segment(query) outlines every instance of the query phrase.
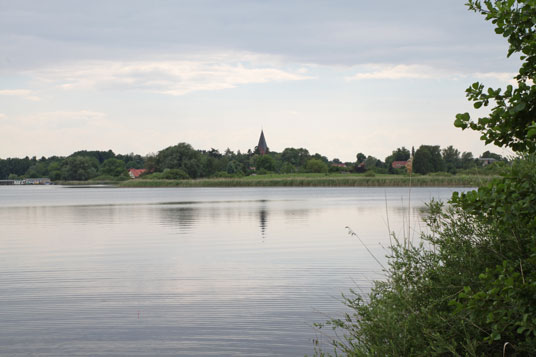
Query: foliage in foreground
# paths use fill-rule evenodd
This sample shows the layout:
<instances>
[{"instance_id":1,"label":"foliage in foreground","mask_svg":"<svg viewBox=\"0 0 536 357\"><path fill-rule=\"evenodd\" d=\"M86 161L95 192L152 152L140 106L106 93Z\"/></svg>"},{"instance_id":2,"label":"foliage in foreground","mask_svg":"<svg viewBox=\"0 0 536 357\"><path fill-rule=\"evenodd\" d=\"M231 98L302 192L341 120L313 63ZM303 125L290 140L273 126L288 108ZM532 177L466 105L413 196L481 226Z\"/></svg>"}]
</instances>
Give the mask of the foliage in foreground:
<instances>
[{"instance_id":1,"label":"foliage in foreground","mask_svg":"<svg viewBox=\"0 0 536 357\"><path fill-rule=\"evenodd\" d=\"M371 356L406 356L459 355L482 356L502 355L504 347L508 355L529 355L536 350L536 162L533 157L516 162L509 173L476 191L454 197L452 205L446 208L441 203L431 202L426 222L431 232L422 235L422 244L414 246L398 242L393 245L386 281L376 282L368 298L353 292L343 298L350 310L343 319L336 319L317 326L323 329L330 327L343 333L340 338L329 341L336 355ZM326 354L318 348L317 355Z\"/></svg>"},{"instance_id":2,"label":"foliage in foreground","mask_svg":"<svg viewBox=\"0 0 536 357\"><path fill-rule=\"evenodd\" d=\"M423 235L421 244L417 246L398 242L392 247L386 281L376 282L367 298L353 292L343 299L350 310L343 319L336 319L319 326L320 330L329 326L343 335L329 341L335 355L368 356L428 356L433 355L504 356L531 356L536 352L536 87L536 0L468 0L468 9L481 13L496 26L495 32L507 38L510 46L508 54L521 53L522 65L516 78L517 86L509 85L505 90L488 88L485 92L483 84L475 83L466 91L468 99L474 102L475 109L495 104L485 116L473 121L468 113L456 115L455 127L479 131L484 142L513 149L520 157L501 178L466 194L454 194L449 208L437 203L430 203L430 213L426 222L430 232ZM315 351L319 355L327 354L319 348Z\"/></svg>"}]
</instances>

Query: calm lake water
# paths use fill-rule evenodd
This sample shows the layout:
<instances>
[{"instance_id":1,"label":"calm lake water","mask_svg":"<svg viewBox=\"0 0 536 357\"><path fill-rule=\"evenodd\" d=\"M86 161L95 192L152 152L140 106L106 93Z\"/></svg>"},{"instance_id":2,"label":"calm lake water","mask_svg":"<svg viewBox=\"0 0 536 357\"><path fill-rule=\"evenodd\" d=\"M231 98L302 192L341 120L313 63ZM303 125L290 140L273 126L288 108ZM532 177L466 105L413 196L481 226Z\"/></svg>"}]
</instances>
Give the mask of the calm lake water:
<instances>
[{"instance_id":1,"label":"calm lake water","mask_svg":"<svg viewBox=\"0 0 536 357\"><path fill-rule=\"evenodd\" d=\"M166 188L162 189L74 188L55 186L23 187L0 187L0 355L77 356L197 355L208 356L302 356L313 352L312 340L316 335L312 325L340 315L344 310L339 294L353 287L367 292L373 279L381 278L381 268L356 238L348 235L346 225L355 231L374 254L383 261L389 241L388 226L401 235L405 232L423 229L420 218L424 204L432 198L447 200L456 188L415 188L411 190L411 206L408 201L408 189L392 188Z\"/></svg>"}]
</instances>

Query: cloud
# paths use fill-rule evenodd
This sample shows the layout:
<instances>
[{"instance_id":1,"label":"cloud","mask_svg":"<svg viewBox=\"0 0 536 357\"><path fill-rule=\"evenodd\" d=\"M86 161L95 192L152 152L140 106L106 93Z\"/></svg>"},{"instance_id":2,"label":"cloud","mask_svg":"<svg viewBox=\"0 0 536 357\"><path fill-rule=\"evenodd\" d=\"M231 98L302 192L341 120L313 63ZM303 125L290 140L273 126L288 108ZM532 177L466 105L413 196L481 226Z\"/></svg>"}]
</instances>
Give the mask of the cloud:
<instances>
[{"instance_id":1,"label":"cloud","mask_svg":"<svg viewBox=\"0 0 536 357\"><path fill-rule=\"evenodd\" d=\"M344 78L349 81L373 79L386 79L390 80L411 79L447 79L476 78L492 79L505 83L511 83L515 73L509 72L481 72L465 73L461 71L457 71L426 65L415 64L411 65L401 64L392 65L374 64L370 64L358 67L358 73Z\"/></svg>"},{"instance_id":2,"label":"cloud","mask_svg":"<svg viewBox=\"0 0 536 357\"><path fill-rule=\"evenodd\" d=\"M248 84L304 80L313 78L303 74L301 69L292 71L274 67L275 60L270 58L266 61L270 64L262 63L257 63L258 55L240 55L236 59L226 55L203 59L181 60L125 61L102 61L82 62L42 69L33 73L35 77L45 82L51 83L63 89L92 88L105 89L136 90L177 96L197 91L209 91L226 89Z\"/></svg>"},{"instance_id":3,"label":"cloud","mask_svg":"<svg viewBox=\"0 0 536 357\"><path fill-rule=\"evenodd\" d=\"M515 85L517 83L514 78L517 74L512 72L477 72L472 75L472 77L496 80L500 82L511 84Z\"/></svg>"},{"instance_id":4,"label":"cloud","mask_svg":"<svg viewBox=\"0 0 536 357\"><path fill-rule=\"evenodd\" d=\"M359 72L349 77L346 77L346 80L380 79L389 79L393 80L402 79L432 79L441 77L442 73L432 67L424 65L407 65L403 64L393 65L380 65L373 64L362 66Z\"/></svg>"},{"instance_id":5,"label":"cloud","mask_svg":"<svg viewBox=\"0 0 536 357\"><path fill-rule=\"evenodd\" d=\"M39 97L35 95L33 91L25 89L7 89L5 90L0 90L0 96L14 96L23 98L29 100L35 101L39 101L40 99Z\"/></svg>"},{"instance_id":6,"label":"cloud","mask_svg":"<svg viewBox=\"0 0 536 357\"><path fill-rule=\"evenodd\" d=\"M45 128L58 129L67 129L82 128L90 126L95 126L106 127L107 122L105 113L85 110L80 110L78 111L60 111L44 112L16 117L14 121L14 125L26 128L29 130L41 130Z\"/></svg>"}]
</instances>

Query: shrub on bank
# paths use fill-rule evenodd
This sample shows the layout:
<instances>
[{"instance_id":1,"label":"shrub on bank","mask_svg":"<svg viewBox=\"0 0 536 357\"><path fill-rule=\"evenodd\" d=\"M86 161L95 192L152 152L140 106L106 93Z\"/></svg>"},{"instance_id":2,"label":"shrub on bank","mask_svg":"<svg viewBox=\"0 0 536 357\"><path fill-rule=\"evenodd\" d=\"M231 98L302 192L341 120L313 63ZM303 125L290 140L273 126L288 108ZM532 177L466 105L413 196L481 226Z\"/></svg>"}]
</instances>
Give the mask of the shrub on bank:
<instances>
[{"instance_id":1,"label":"shrub on bank","mask_svg":"<svg viewBox=\"0 0 536 357\"><path fill-rule=\"evenodd\" d=\"M338 353L355 356L410 356L455 355L484 356L501 355L503 348L518 355L529 355L536 350L536 233L536 161L534 157L518 161L505 176L466 194L454 195L450 207L432 201L426 221L431 233L422 234L422 242L416 246L397 239L391 249L387 279L376 283L368 297L352 292L343 299L350 310L342 319L336 319L318 325L322 330L327 327L342 331L342 338L328 341ZM326 355L319 348L316 355Z\"/></svg>"},{"instance_id":2,"label":"shrub on bank","mask_svg":"<svg viewBox=\"0 0 536 357\"><path fill-rule=\"evenodd\" d=\"M373 356L532 356L536 350L536 122L533 115L536 102L536 41L534 23L536 8L534 0L507 0L487 1L467 0L469 8L484 15L509 42L509 55L521 53L522 67L515 78L516 86L510 85L505 90L488 88L478 82L472 84L465 92L476 109L489 106L484 115L473 121L469 113L457 114L455 127L479 131L484 142L511 149L520 156L510 167L500 163L485 166L482 171L501 172L503 176L464 194L454 194L448 207L432 202L426 222L430 232L422 235L420 244L414 245L405 240L393 243L385 281L376 282L370 293L366 296L353 292L344 299L350 311L341 319L335 319L317 326L322 329L330 326L341 334L329 341L336 355ZM327 355L320 346L316 351L316 355Z\"/></svg>"}]
</instances>

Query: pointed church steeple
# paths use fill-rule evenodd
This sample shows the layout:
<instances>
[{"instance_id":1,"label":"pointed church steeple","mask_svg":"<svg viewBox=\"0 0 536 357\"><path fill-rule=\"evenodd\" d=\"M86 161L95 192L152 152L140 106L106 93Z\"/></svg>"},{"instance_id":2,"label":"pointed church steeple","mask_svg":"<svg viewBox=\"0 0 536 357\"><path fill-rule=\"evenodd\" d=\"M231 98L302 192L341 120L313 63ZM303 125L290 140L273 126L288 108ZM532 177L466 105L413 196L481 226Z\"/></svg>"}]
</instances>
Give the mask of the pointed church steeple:
<instances>
[{"instance_id":1,"label":"pointed church steeple","mask_svg":"<svg viewBox=\"0 0 536 357\"><path fill-rule=\"evenodd\" d=\"M261 134L259 140L258 146L257 147L260 154L263 155L267 153L268 151L268 149L264 135L263 130L261 130Z\"/></svg>"}]
</instances>

